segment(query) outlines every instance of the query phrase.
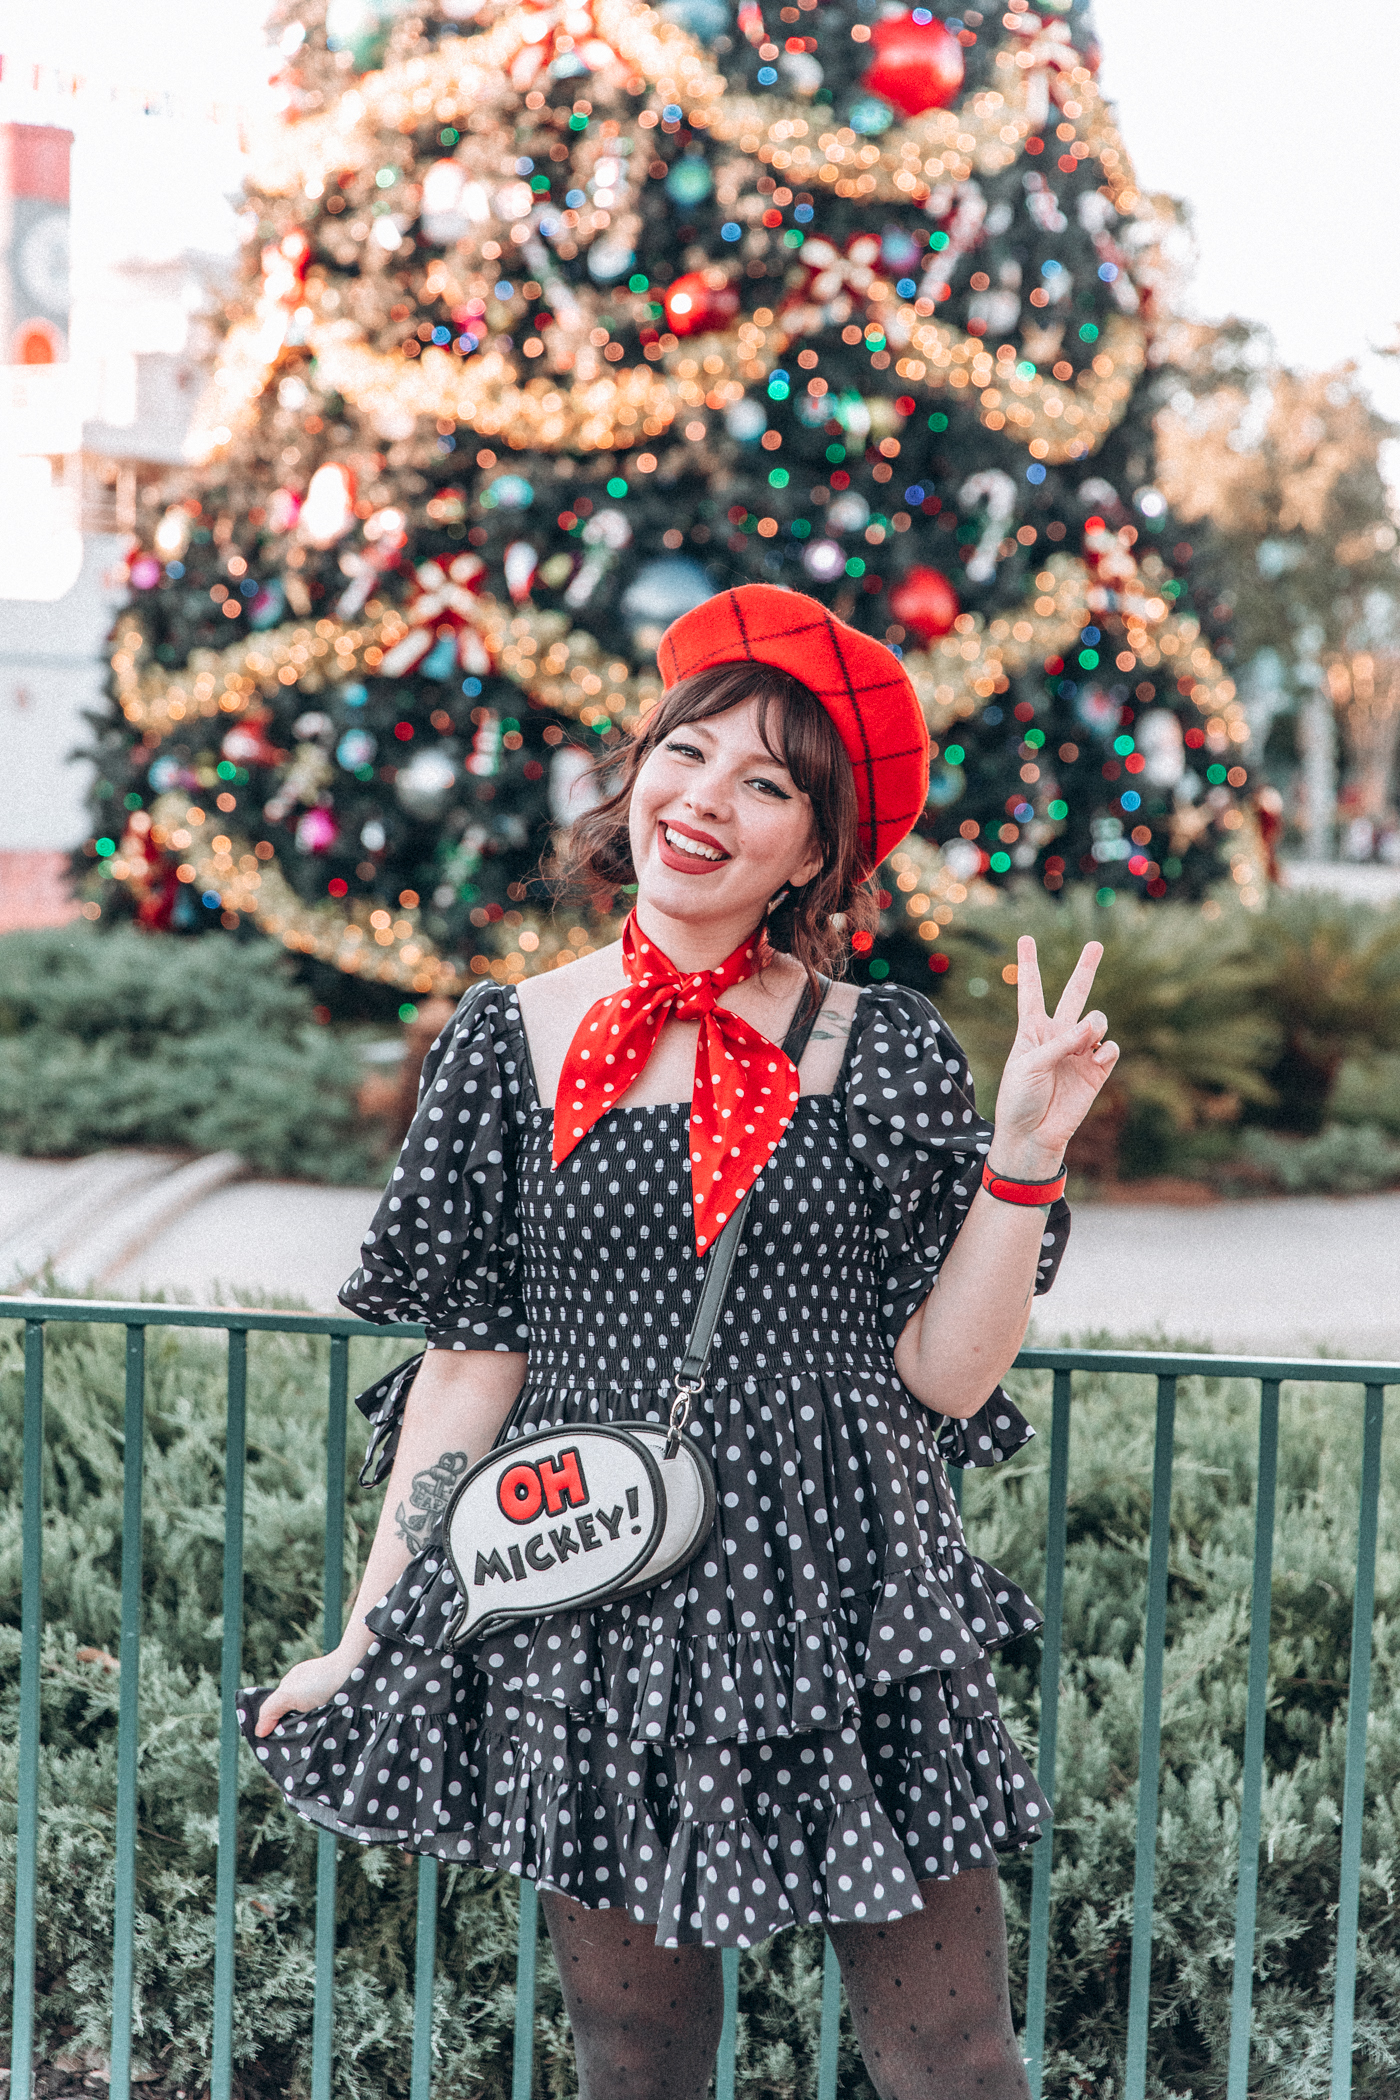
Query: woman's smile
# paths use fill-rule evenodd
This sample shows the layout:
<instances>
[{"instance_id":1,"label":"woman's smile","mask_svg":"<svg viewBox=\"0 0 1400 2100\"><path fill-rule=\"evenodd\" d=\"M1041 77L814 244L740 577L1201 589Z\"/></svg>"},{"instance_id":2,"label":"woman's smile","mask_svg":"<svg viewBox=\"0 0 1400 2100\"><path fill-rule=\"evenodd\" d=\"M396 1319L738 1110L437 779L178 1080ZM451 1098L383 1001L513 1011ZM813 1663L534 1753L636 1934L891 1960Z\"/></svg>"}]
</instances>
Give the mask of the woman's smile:
<instances>
[{"instance_id":1,"label":"woman's smile","mask_svg":"<svg viewBox=\"0 0 1400 2100\"><path fill-rule=\"evenodd\" d=\"M707 873L727 862L732 857L714 836L673 820L657 820L657 855L667 867L687 873Z\"/></svg>"}]
</instances>

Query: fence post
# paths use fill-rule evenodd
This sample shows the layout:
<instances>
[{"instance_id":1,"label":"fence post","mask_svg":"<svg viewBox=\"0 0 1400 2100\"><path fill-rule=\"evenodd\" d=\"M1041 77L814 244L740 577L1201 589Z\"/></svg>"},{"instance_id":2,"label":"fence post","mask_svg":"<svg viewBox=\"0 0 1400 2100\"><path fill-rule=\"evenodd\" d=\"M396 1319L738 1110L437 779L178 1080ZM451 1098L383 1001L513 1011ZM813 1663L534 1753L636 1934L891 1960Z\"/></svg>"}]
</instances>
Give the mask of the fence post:
<instances>
[{"instance_id":1,"label":"fence post","mask_svg":"<svg viewBox=\"0 0 1400 2100\"><path fill-rule=\"evenodd\" d=\"M330 1339L326 1479L326 1507L323 1573L323 1648L329 1653L341 1640L344 1601L346 1420L348 1385L348 1337L334 1336ZM311 2100L331 2100L334 2029L333 2013L336 1930L337 1841L335 1832L323 1829L317 1833L317 1866Z\"/></svg>"},{"instance_id":2,"label":"fence post","mask_svg":"<svg viewBox=\"0 0 1400 2100\"><path fill-rule=\"evenodd\" d=\"M1256 1925L1264 1745L1270 1648L1272 1564L1275 1519L1280 1381L1262 1380L1246 1722L1243 1753L1233 1987L1232 1991L1227 2100L1247 2100L1251 2036L1253 1972Z\"/></svg>"},{"instance_id":3,"label":"fence post","mask_svg":"<svg viewBox=\"0 0 1400 2100\"><path fill-rule=\"evenodd\" d=\"M1359 1905L1378 1517L1385 1388L1375 1384L1365 1388L1362 1470L1348 1702L1347 1738L1338 1907L1330 2100L1351 2100Z\"/></svg>"},{"instance_id":4,"label":"fence post","mask_svg":"<svg viewBox=\"0 0 1400 2100\"><path fill-rule=\"evenodd\" d=\"M1148 2043L1160 1760L1161 1719L1168 1580L1176 1376L1159 1375L1152 1492L1147 1609L1144 1642L1143 1722L1140 1761L1132 1924L1132 1938L1124 2092L1125 2100L1145 2100Z\"/></svg>"},{"instance_id":5,"label":"fence post","mask_svg":"<svg viewBox=\"0 0 1400 2100\"><path fill-rule=\"evenodd\" d=\"M439 1862L435 1856L421 1855L418 1860L413 2032L410 2074L410 2100L430 2100L432 2076L432 2028L436 1943Z\"/></svg>"},{"instance_id":6,"label":"fence post","mask_svg":"<svg viewBox=\"0 0 1400 2100\"><path fill-rule=\"evenodd\" d=\"M531 2100L534 2057L534 2030L536 2003L538 1928L538 1895L534 1882L522 1876L520 1882L515 2025L511 2100Z\"/></svg>"},{"instance_id":7,"label":"fence post","mask_svg":"<svg viewBox=\"0 0 1400 2100\"><path fill-rule=\"evenodd\" d=\"M31 2100L33 2076L33 2028L36 1955L37 1903L38 1786L41 1685L43 1428L44 1424L44 1327L41 1320L25 1320L20 1721L18 1746L16 1896L10 2100Z\"/></svg>"},{"instance_id":8,"label":"fence post","mask_svg":"<svg viewBox=\"0 0 1400 2100\"><path fill-rule=\"evenodd\" d=\"M721 1961L723 1992L723 2024L717 2053L715 2089L716 2100L734 2100L736 2072L739 1952L737 1948L726 1947L721 1949Z\"/></svg>"},{"instance_id":9,"label":"fence post","mask_svg":"<svg viewBox=\"0 0 1400 2100\"><path fill-rule=\"evenodd\" d=\"M817 2092L816 2100L837 2100L837 2084L839 2061L839 2039L841 2008L841 1981L839 1960L830 1936L825 1936Z\"/></svg>"},{"instance_id":10,"label":"fence post","mask_svg":"<svg viewBox=\"0 0 1400 2100\"><path fill-rule=\"evenodd\" d=\"M142 1516L146 1329L142 1325L126 1327L126 1368L124 1429L119 1718L118 1726L112 2024L109 2091L112 2100L130 2100L132 2036L134 2009L134 1931L139 1745L139 1686L143 1551Z\"/></svg>"},{"instance_id":11,"label":"fence post","mask_svg":"<svg viewBox=\"0 0 1400 2100\"><path fill-rule=\"evenodd\" d=\"M1053 1808L1062 1640L1071 1395L1072 1375L1067 1369L1054 1372L1047 1524L1046 1565L1037 1779ZM1053 1821L1040 1837L1033 1850L1025 2044L1027 2071L1033 2100L1041 2100L1048 1977L1049 1936L1054 1832Z\"/></svg>"},{"instance_id":12,"label":"fence post","mask_svg":"<svg viewBox=\"0 0 1400 2100\"><path fill-rule=\"evenodd\" d=\"M211 2100L231 2100L234 1996L239 1736L236 1707L241 1669L247 1368L247 1329L228 1329L225 1526L221 1671L221 1714L218 1777L218 1850L215 1898L215 1952Z\"/></svg>"}]
</instances>

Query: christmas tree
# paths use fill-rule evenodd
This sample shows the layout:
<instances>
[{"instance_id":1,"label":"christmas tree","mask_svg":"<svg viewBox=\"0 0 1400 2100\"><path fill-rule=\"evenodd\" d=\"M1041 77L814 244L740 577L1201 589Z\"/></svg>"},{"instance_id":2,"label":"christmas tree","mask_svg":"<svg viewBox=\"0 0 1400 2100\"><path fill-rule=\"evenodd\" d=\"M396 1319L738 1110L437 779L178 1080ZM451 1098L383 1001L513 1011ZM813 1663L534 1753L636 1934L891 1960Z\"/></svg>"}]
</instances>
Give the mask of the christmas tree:
<instances>
[{"instance_id":1,"label":"christmas tree","mask_svg":"<svg viewBox=\"0 0 1400 2100\"><path fill-rule=\"evenodd\" d=\"M1259 895L1251 829L1236 803L1245 717L1172 561L1185 562L1151 479L1153 237L1076 16L1011 0L1005 17L876 14L866 0L725 9L718 0L478 6L454 0L402 15L334 3L283 12L285 120L259 165L243 284L212 383L202 465L163 495L129 564L132 600L114 635L110 714L100 721L95 897L156 927L259 926L299 954L406 993L452 992L486 972L505 982L586 949L615 923L616 898L553 914L537 873L550 817L567 817L590 759L616 745L658 696L654 651L666 622L720 586L761 577L804 588L902 651L936 740L928 819L882 878L899 904L881 942L907 974L975 878L1197 896L1231 861L1247 902Z\"/></svg>"}]
</instances>

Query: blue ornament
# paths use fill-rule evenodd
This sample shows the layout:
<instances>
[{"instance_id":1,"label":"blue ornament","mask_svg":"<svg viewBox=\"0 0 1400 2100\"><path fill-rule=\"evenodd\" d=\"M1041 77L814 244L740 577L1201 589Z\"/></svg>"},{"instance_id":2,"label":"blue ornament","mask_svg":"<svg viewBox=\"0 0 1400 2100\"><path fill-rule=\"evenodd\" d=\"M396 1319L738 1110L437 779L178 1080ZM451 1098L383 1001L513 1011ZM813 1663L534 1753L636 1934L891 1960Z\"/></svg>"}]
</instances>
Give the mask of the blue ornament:
<instances>
[{"instance_id":1,"label":"blue ornament","mask_svg":"<svg viewBox=\"0 0 1400 2100\"><path fill-rule=\"evenodd\" d=\"M720 0L666 0L658 11L665 20L675 23L703 42L711 41L728 30L732 22L732 10Z\"/></svg>"},{"instance_id":2,"label":"blue ornament","mask_svg":"<svg viewBox=\"0 0 1400 2100\"><path fill-rule=\"evenodd\" d=\"M377 741L374 735L365 730L357 728L345 732L337 745L336 756L338 763L345 769L352 772L373 761L377 748Z\"/></svg>"},{"instance_id":3,"label":"blue ornament","mask_svg":"<svg viewBox=\"0 0 1400 2100\"><path fill-rule=\"evenodd\" d=\"M152 791L159 794L183 787L191 787L197 785L195 778L176 757L167 755L156 759L149 769L148 781Z\"/></svg>"},{"instance_id":4,"label":"blue ornament","mask_svg":"<svg viewBox=\"0 0 1400 2100\"><path fill-rule=\"evenodd\" d=\"M683 206L691 206L699 203L709 196L713 188L713 179L707 162L699 157L685 156L674 165L666 179L665 188L673 201Z\"/></svg>"},{"instance_id":5,"label":"blue ornament","mask_svg":"<svg viewBox=\"0 0 1400 2100\"><path fill-rule=\"evenodd\" d=\"M647 562L637 573L622 596L620 609L625 620L632 629L645 625L664 627L714 594L715 585L703 567L688 557L674 557Z\"/></svg>"},{"instance_id":6,"label":"blue ornament","mask_svg":"<svg viewBox=\"0 0 1400 2100\"><path fill-rule=\"evenodd\" d=\"M507 474L499 477L482 496L483 507L492 508L500 506L510 509L525 509L533 502L534 492L533 485L521 475Z\"/></svg>"},{"instance_id":7,"label":"blue ornament","mask_svg":"<svg viewBox=\"0 0 1400 2100\"><path fill-rule=\"evenodd\" d=\"M927 799L929 806L936 808L946 808L957 800L965 792L966 780L963 768L936 764L931 768Z\"/></svg>"},{"instance_id":8,"label":"blue ornament","mask_svg":"<svg viewBox=\"0 0 1400 2100\"><path fill-rule=\"evenodd\" d=\"M1098 686L1087 683L1080 691L1075 704L1075 714L1082 725L1096 735L1105 736L1112 734L1118 727L1121 717L1121 706L1118 700Z\"/></svg>"},{"instance_id":9,"label":"blue ornament","mask_svg":"<svg viewBox=\"0 0 1400 2100\"><path fill-rule=\"evenodd\" d=\"M884 229L881 238L881 254L883 263L892 274L903 275L916 268L921 260L922 250L911 234L902 227L891 225Z\"/></svg>"},{"instance_id":10,"label":"blue ornament","mask_svg":"<svg viewBox=\"0 0 1400 2100\"><path fill-rule=\"evenodd\" d=\"M894 112L888 104L876 97L863 97L852 107L848 121L854 130L866 136L878 136L888 129L894 120Z\"/></svg>"},{"instance_id":11,"label":"blue ornament","mask_svg":"<svg viewBox=\"0 0 1400 2100\"><path fill-rule=\"evenodd\" d=\"M421 675L436 680L443 680L453 677L457 669L457 645L455 636L449 632L439 637L432 649L418 667Z\"/></svg>"},{"instance_id":12,"label":"blue ornament","mask_svg":"<svg viewBox=\"0 0 1400 2100\"><path fill-rule=\"evenodd\" d=\"M598 282L608 282L629 274L636 260L634 251L623 243L605 234L591 244L587 260L589 274Z\"/></svg>"},{"instance_id":13,"label":"blue ornament","mask_svg":"<svg viewBox=\"0 0 1400 2100\"><path fill-rule=\"evenodd\" d=\"M766 411L759 402L750 398L746 398L730 406L725 415L725 427L731 437L741 443L755 443L767 427Z\"/></svg>"},{"instance_id":14,"label":"blue ornament","mask_svg":"<svg viewBox=\"0 0 1400 2100\"><path fill-rule=\"evenodd\" d=\"M286 593L281 580L274 578L262 586L253 597L249 610L250 624L254 630L265 630L277 625L283 616L286 605Z\"/></svg>"}]
</instances>

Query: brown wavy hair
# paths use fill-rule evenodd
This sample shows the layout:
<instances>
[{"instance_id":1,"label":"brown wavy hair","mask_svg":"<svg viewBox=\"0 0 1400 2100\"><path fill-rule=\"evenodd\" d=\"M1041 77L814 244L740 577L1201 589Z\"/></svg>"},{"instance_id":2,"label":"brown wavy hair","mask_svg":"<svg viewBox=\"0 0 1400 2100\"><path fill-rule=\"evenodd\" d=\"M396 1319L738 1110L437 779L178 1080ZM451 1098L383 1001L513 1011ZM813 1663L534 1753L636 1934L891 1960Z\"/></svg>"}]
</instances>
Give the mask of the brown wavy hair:
<instances>
[{"instance_id":1,"label":"brown wavy hair","mask_svg":"<svg viewBox=\"0 0 1400 2100\"><path fill-rule=\"evenodd\" d=\"M781 894L768 911L765 928L772 947L791 954L804 968L815 990L815 973L840 974L848 934L874 925L878 911L872 885L861 873L857 805L851 763L829 714L809 689L787 673L763 664L739 663L712 667L672 686L643 721L619 762L611 753L598 762L593 774L609 783L610 791L600 804L557 833L549 875L561 889L578 885L613 894L636 882L628 829L632 789L640 768L656 747L683 725L716 717L756 699L759 736L773 758L783 764L811 805L814 836L822 851L822 867L807 884Z\"/></svg>"}]
</instances>

